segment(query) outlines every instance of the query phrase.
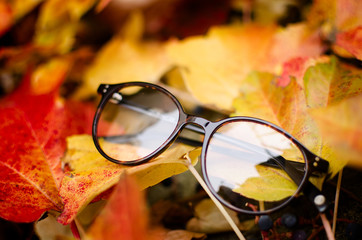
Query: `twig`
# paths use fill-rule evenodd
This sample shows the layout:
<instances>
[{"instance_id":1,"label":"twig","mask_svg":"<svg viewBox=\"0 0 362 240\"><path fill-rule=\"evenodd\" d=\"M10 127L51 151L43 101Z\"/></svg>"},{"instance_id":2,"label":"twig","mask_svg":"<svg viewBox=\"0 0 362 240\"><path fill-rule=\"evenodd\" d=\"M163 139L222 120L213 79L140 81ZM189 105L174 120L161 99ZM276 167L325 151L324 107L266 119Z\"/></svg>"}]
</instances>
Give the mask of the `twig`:
<instances>
[{"instance_id":1,"label":"twig","mask_svg":"<svg viewBox=\"0 0 362 240\"><path fill-rule=\"evenodd\" d=\"M334 207L333 220L332 229L333 235L335 235L337 219L338 211L339 199L341 187L341 183L342 179L343 168L339 171L337 185L336 189L335 202Z\"/></svg>"},{"instance_id":2,"label":"twig","mask_svg":"<svg viewBox=\"0 0 362 240\"><path fill-rule=\"evenodd\" d=\"M323 225L325 229L326 235L327 233L328 240L335 240L334 235L331 228L330 224L325 214L323 213L320 214L320 215Z\"/></svg>"},{"instance_id":3,"label":"twig","mask_svg":"<svg viewBox=\"0 0 362 240\"><path fill-rule=\"evenodd\" d=\"M187 166L191 172L195 177L200 184L208 195L218 208L223 215L234 231L240 240L245 240L245 238L238 227L237 226L234 222L231 217L226 211L219 201L215 198L208 188L206 184L202 178L192 164L191 161L190 157L186 154L185 156L188 161L185 162L187 162Z\"/></svg>"}]
</instances>

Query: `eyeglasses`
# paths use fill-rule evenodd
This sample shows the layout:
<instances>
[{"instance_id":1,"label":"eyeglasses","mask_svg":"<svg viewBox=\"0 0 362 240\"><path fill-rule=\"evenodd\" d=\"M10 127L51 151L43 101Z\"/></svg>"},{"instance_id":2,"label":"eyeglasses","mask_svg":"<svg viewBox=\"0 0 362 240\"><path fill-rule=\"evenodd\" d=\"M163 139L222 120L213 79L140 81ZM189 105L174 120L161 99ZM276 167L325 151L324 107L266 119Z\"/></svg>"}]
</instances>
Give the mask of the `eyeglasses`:
<instances>
[{"instance_id":1,"label":"eyeglasses","mask_svg":"<svg viewBox=\"0 0 362 240\"><path fill-rule=\"evenodd\" d=\"M204 179L209 189L216 198L227 207L241 213L252 214L268 214L285 206L302 190L316 205L319 211L323 212L327 205L319 190L308 180L310 176L328 172L329 163L315 155L306 148L296 139L284 130L273 124L260 119L248 117L232 117L213 122L197 116L186 114L177 98L161 86L148 83L138 82L129 82L114 85L102 84L97 88L102 97L94 118L92 132L95 145L99 152L107 159L117 164L130 165L138 165L154 159L164 151L176 140L183 141L196 146L202 146L201 157L201 167ZM191 138L181 137L180 133L185 130L204 135L203 141L197 141Z\"/></svg>"}]
</instances>

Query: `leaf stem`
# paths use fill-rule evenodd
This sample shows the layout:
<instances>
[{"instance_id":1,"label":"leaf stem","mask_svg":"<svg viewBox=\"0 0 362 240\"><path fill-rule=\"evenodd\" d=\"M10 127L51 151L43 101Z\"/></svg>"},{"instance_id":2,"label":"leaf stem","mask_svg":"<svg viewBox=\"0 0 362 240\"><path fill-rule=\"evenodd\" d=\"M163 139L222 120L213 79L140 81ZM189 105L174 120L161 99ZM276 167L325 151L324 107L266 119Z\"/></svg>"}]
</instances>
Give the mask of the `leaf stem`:
<instances>
[{"instance_id":1,"label":"leaf stem","mask_svg":"<svg viewBox=\"0 0 362 240\"><path fill-rule=\"evenodd\" d=\"M186 153L185 158L189 161L184 161L187 162L187 166L191 172L195 177L200 184L208 195L218 208L223 215L234 231L240 240L245 240L244 236L243 235L240 230L232 219L230 215L227 213L225 209L221 204L213 195L210 191L206 184L202 178L192 164L191 161L190 157Z\"/></svg>"}]
</instances>

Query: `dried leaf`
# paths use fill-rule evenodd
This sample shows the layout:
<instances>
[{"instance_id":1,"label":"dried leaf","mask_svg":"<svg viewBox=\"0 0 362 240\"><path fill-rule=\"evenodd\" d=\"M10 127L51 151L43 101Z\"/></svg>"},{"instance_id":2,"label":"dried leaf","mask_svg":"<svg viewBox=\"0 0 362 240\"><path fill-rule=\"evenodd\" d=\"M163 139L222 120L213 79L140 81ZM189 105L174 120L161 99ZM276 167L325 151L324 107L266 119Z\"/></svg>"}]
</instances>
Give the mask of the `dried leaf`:
<instances>
[{"instance_id":1,"label":"dried leaf","mask_svg":"<svg viewBox=\"0 0 362 240\"><path fill-rule=\"evenodd\" d=\"M358 167L362 167L362 141L360 140L362 132L361 124L362 122L362 114L360 110L362 102L362 95L360 94L357 96L348 98L336 104L330 105L325 108L319 108L311 109L310 112L320 128L320 132L325 140L332 147L336 161L346 161L350 164ZM356 80L356 82L361 82L361 80Z\"/></svg>"},{"instance_id":2,"label":"dried leaf","mask_svg":"<svg viewBox=\"0 0 362 240\"><path fill-rule=\"evenodd\" d=\"M279 74L278 70L282 67L283 64L293 59L298 58L302 58L307 60L311 58L318 58L325 51L325 47L320 36L319 31L314 30L310 29L307 25L303 23L294 24L287 27L276 32L272 40L272 44L270 48L266 53L265 61L260 63L267 66L257 68L254 70L266 70L273 73Z\"/></svg>"},{"instance_id":3,"label":"dried leaf","mask_svg":"<svg viewBox=\"0 0 362 240\"><path fill-rule=\"evenodd\" d=\"M360 60L362 60L362 47L361 49L362 43L362 26L359 26L351 30L337 34L336 45L346 50L350 53L356 58Z\"/></svg>"},{"instance_id":4,"label":"dried leaf","mask_svg":"<svg viewBox=\"0 0 362 240\"><path fill-rule=\"evenodd\" d=\"M232 109L232 101L239 93L239 89L245 78L251 71L260 70L278 73L282 65L286 62L297 57L306 58L319 56L324 48L317 32L310 31L304 24L294 25L280 31L274 26L243 25L239 26L217 27L212 28L206 36L191 37L179 42L171 42L167 47L168 53L175 64L184 69L185 84L190 92L200 101L205 104L211 104L223 109Z\"/></svg>"},{"instance_id":5,"label":"dried leaf","mask_svg":"<svg viewBox=\"0 0 362 240\"><path fill-rule=\"evenodd\" d=\"M308 24L313 28L320 28L324 38L328 39L332 44L333 51L338 55L349 58L354 57L361 60L361 55L359 50L361 43L359 29L362 24L362 15L360 14L362 10L362 5L361 1L351 0L320 0L314 2L308 16Z\"/></svg>"},{"instance_id":6,"label":"dried leaf","mask_svg":"<svg viewBox=\"0 0 362 240\"><path fill-rule=\"evenodd\" d=\"M0 137L2 143L0 149L3 159L0 163L3 167L0 175L3 180L1 183L3 191L1 193L1 216L12 221L23 221L28 222L36 220L45 210L53 208L59 210L62 208L62 203L58 195L57 183L50 168L55 165L56 159L48 157L53 154L60 157L61 152L54 152L53 149L46 148L47 143L52 139L51 135L54 134L55 128L47 122L54 112L58 110L54 93L43 95L33 95L29 90L29 77L20 88L13 94L2 100L1 112Z\"/></svg>"},{"instance_id":7,"label":"dried leaf","mask_svg":"<svg viewBox=\"0 0 362 240\"><path fill-rule=\"evenodd\" d=\"M13 13L10 5L7 3L3 1L1 1L0 4L0 15L2 19L1 18L0 25L0 36L6 32L9 29L13 22Z\"/></svg>"},{"instance_id":8,"label":"dried leaf","mask_svg":"<svg viewBox=\"0 0 362 240\"><path fill-rule=\"evenodd\" d=\"M70 0L65 2L61 0L47 0L42 6L36 28L36 32L34 38L35 45L40 46L53 48L62 53L68 52L74 44L75 39L75 35L77 31L80 18L96 3L96 0Z\"/></svg>"},{"instance_id":9,"label":"dried leaf","mask_svg":"<svg viewBox=\"0 0 362 240\"><path fill-rule=\"evenodd\" d=\"M317 64L317 63L328 62L330 61L329 57L327 57L321 56L323 57L313 58L306 58L301 57L293 58L283 64L281 76L278 78L277 83L279 86L283 87L287 86L290 82L292 78L295 78L299 84L299 85L303 85L303 79L305 72L308 68Z\"/></svg>"},{"instance_id":10,"label":"dried leaf","mask_svg":"<svg viewBox=\"0 0 362 240\"><path fill-rule=\"evenodd\" d=\"M50 214L48 214L46 218L39 221L34 224L34 228L37 235L41 240L53 239L54 240L69 240L74 239L73 236L72 232L69 225L66 226L62 225L56 221L56 217Z\"/></svg>"},{"instance_id":11,"label":"dried leaf","mask_svg":"<svg viewBox=\"0 0 362 240\"><path fill-rule=\"evenodd\" d=\"M286 130L299 140L309 149L316 154L330 161L331 172L335 175L346 163L347 158L340 158L335 155L333 149L320 134L319 129L317 124L307 111L313 107L326 107L331 104L339 102L346 98L359 95L361 91L361 83L359 71L344 67L333 58L329 63L320 63L307 69L304 76L304 81L301 86L294 79L285 87L280 87L274 82L275 75L264 73L254 73L249 75L242 86L240 96L235 99L234 105L236 109L235 115L243 115L256 117L264 119L274 123Z\"/></svg>"},{"instance_id":12,"label":"dried leaf","mask_svg":"<svg viewBox=\"0 0 362 240\"><path fill-rule=\"evenodd\" d=\"M260 166L255 166L255 167L260 176L256 177L248 178L242 185L232 190L239 193L240 193L244 196L257 200L262 201L278 201L291 196L296 192L298 186L296 185L284 171L268 167Z\"/></svg>"},{"instance_id":13,"label":"dried leaf","mask_svg":"<svg viewBox=\"0 0 362 240\"><path fill-rule=\"evenodd\" d=\"M41 94L36 93L38 88L34 89L37 85L30 82L30 73L18 90L1 101L1 109L0 139L3 143L0 148L0 152L3 157L1 162L2 170L0 174L2 180L1 205L1 216L12 221L27 222L36 221L45 210L54 209L59 211L63 208L63 204L58 194L59 183L64 174L61 169L60 160L65 150L65 137L71 134L90 132L92 117L85 111L90 109L93 116L94 108L72 101L64 101L58 97L58 88L65 74L53 75L53 78L48 78L49 87L41 89L47 93Z\"/></svg>"},{"instance_id":14,"label":"dried leaf","mask_svg":"<svg viewBox=\"0 0 362 240\"><path fill-rule=\"evenodd\" d=\"M195 208L195 217L189 220L187 224L186 229L193 232L213 233L220 232L231 231L232 229L230 225L211 199L203 199ZM236 212L229 209L225 209L239 228L242 230L247 230L254 226L254 220L242 222L240 222L237 216Z\"/></svg>"},{"instance_id":15,"label":"dried leaf","mask_svg":"<svg viewBox=\"0 0 362 240\"><path fill-rule=\"evenodd\" d=\"M172 230L168 232L167 232L165 237L162 239L167 240L199 240L206 239L206 235L204 233L200 233L192 232L184 230Z\"/></svg>"},{"instance_id":16,"label":"dried leaf","mask_svg":"<svg viewBox=\"0 0 362 240\"><path fill-rule=\"evenodd\" d=\"M53 79L64 79L72 63L67 59L58 57L60 58L53 58L48 62L37 67L37 68L32 75L31 83L31 87L34 93L39 95L47 93L54 89L58 87L61 81L49 81L49 76L52 76Z\"/></svg>"},{"instance_id":17,"label":"dried leaf","mask_svg":"<svg viewBox=\"0 0 362 240\"><path fill-rule=\"evenodd\" d=\"M7 1L1 0L0 3L0 15L1 19L0 24L0 36L3 34L14 24L21 18L35 8L38 4L42 2L44 0L17 0Z\"/></svg>"},{"instance_id":18,"label":"dried leaf","mask_svg":"<svg viewBox=\"0 0 362 240\"><path fill-rule=\"evenodd\" d=\"M247 77L240 89L240 93L239 97L235 99L234 104L236 111L233 115L250 116L263 119L272 122L286 130L301 141L314 152L320 150L320 137L318 137L318 130L308 114L305 114L307 110L303 88L294 80L291 81L288 86L284 87L278 86L273 74L266 73L254 72Z\"/></svg>"},{"instance_id":19,"label":"dried leaf","mask_svg":"<svg viewBox=\"0 0 362 240\"><path fill-rule=\"evenodd\" d=\"M230 109L233 98L237 96L239 87L246 74L260 64L270 46L270 41L275 31L275 27L265 27L250 25L251 26L229 27L216 27L211 29L206 36L191 37L179 42L171 42L167 48L168 53L178 67L184 68L185 84L189 91L201 102L207 104L215 105L221 108Z\"/></svg>"},{"instance_id":20,"label":"dried leaf","mask_svg":"<svg viewBox=\"0 0 362 240\"><path fill-rule=\"evenodd\" d=\"M170 62L166 54L163 44L155 41L141 41L140 38L143 30L143 21L142 16L138 13L134 13L125 25L126 26L123 30L123 35L119 36L116 36L101 49L93 63L85 74L85 81L83 86L78 95L80 97L86 97L95 93L100 83L105 83L112 84L131 81L152 82L156 82L170 67Z\"/></svg>"},{"instance_id":21,"label":"dried leaf","mask_svg":"<svg viewBox=\"0 0 362 240\"><path fill-rule=\"evenodd\" d=\"M49 209L53 209L62 210L62 203L59 196L56 183L43 150L42 143L38 139L30 125L24 112L18 109L1 107L0 112L0 119L2 119L0 126L0 139L2 143L0 147L0 152L2 156L0 176L1 176L0 186L2 190L0 194L0 213L1 217L12 221L25 222L30 222L39 218L43 212Z\"/></svg>"},{"instance_id":22,"label":"dried leaf","mask_svg":"<svg viewBox=\"0 0 362 240\"><path fill-rule=\"evenodd\" d=\"M307 105L312 108L319 107L326 107L331 104L337 103L347 98L362 94L362 81L361 77L362 71L354 68L347 67L341 64L333 57L330 62L318 64L309 68L305 73L304 78L304 85Z\"/></svg>"},{"instance_id":23,"label":"dried leaf","mask_svg":"<svg viewBox=\"0 0 362 240\"><path fill-rule=\"evenodd\" d=\"M72 171L68 172L61 182L60 195L64 203L64 211L57 220L63 224L68 224L92 199L118 182L119 176L126 172L136 177L141 188L143 189L156 184L169 177L187 170L182 156L194 148L184 145L179 145L167 151L154 160L150 162L140 165L131 167L115 164L107 160L100 155L93 144L92 137L88 135L81 135L77 136L73 136L67 139L68 145L68 151L63 161ZM197 159L199 154L191 155L192 159ZM123 154L128 154L126 150Z\"/></svg>"},{"instance_id":24,"label":"dried leaf","mask_svg":"<svg viewBox=\"0 0 362 240\"><path fill-rule=\"evenodd\" d=\"M122 239L132 239L145 240L158 239L155 231L151 231L148 224L148 217L144 197L134 178L126 175L121 177L121 179L116 186L107 204L100 214L95 220L87 234L87 238L92 239L104 239L104 240L117 238Z\"/></svg>"}]
</instances>

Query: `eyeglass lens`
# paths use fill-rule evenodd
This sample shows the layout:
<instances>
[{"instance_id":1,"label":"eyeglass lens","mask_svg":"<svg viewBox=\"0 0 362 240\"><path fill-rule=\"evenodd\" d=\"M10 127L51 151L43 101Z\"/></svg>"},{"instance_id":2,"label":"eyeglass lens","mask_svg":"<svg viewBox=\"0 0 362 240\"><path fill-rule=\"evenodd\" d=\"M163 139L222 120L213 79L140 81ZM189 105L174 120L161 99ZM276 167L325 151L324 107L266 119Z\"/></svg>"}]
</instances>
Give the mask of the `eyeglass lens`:
<instances>
[{"instance_id":1,"label":"eyeglass lens","mask_svg":"<svg viewBox=\"0 0 362 240\"><path fill-rule=\"evenodd\" d=\"M109 156L117 160L124 161L130 161L140 159L146 157L157 150L171 135L175 129L179 118L179 112L177 107L170 97L160 91L156 91L151 88L135 86L123 88L113 94L112 98L109 99L101 113L100 119L97 130L98 141L103 151Z\"/></svg>"},{"instance_id":2,"label":"eyeglass lens","mask_svg":"<svg viewBox=\"0 0 362 240\"><path fill-rule=\"evenodd\" d=\"M206 153L206 162L205 166L208 180L214 191L227 203L238 208L251 212L253 205L259 211L266 211L279 206L295 195L298 187L304 176L305 161L301 152L297 146L288 138L284 135L271 127L258 122L244 121L230 121L217 129L210 139ZM291 171L288 169L295 169Z\"/></svg>"}]
</instances>

